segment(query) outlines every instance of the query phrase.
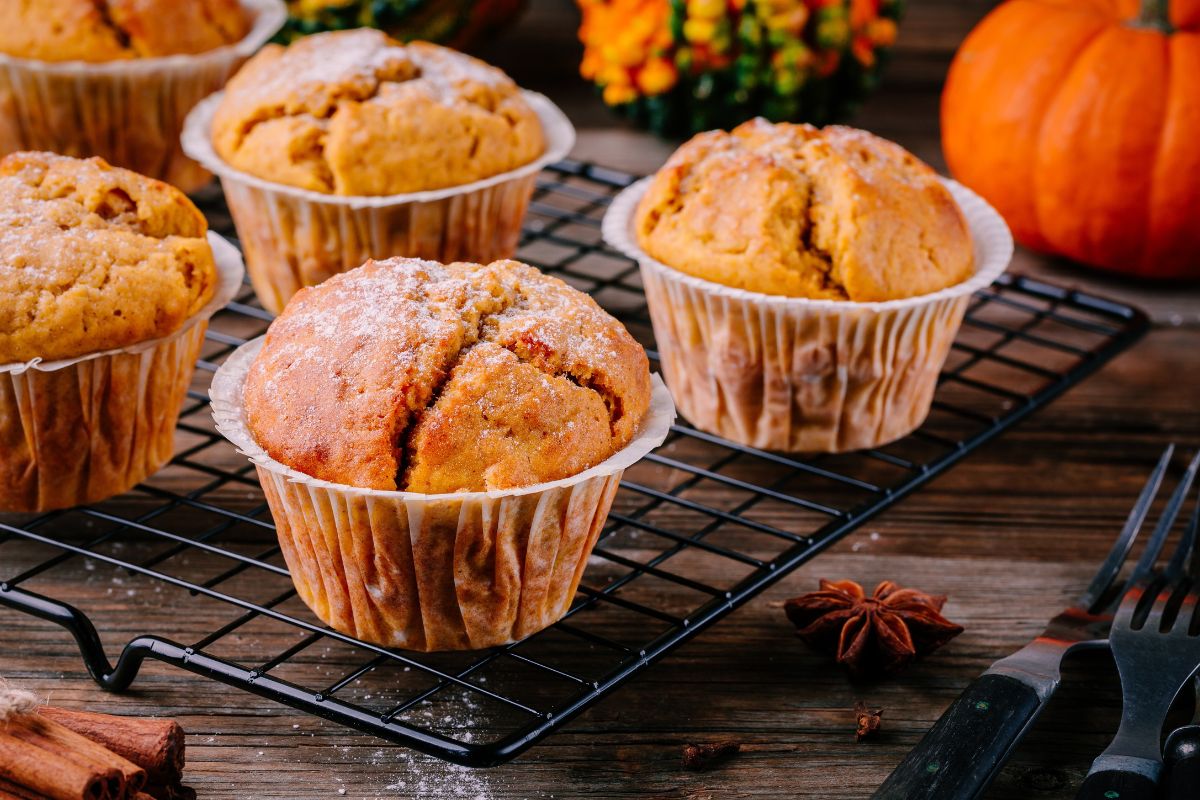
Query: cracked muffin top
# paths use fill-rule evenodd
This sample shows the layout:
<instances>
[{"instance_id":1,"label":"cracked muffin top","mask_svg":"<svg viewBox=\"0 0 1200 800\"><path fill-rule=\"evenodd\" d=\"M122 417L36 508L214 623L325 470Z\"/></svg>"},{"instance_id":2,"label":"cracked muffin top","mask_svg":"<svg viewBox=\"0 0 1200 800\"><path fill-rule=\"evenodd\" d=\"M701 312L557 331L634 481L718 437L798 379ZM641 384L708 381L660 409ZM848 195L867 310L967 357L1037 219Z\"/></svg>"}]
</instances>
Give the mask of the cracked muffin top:
<instances>
[{"instance_id":1,"label":"cracked muffin top","mask_svg":"<svg viewBox=\"0 0 1200 800\"><path fill-rule=\"evenodd\" d=\"M249 16L237 0L38 0L34 2L7 1L0 3L0 52L19 57L55 62L77 60L99 62L180 54L197 54L239 41L247 34L250 24Z\"/></svg>"},{"instance_id":2,"label":"cracked muffin top","mask_svg":"<svg viewBox=\"0 0 1200 800\"><path fill-rule=\"evenodd\" d=\"M386 195L463 185L511 170L535 160L545 150L540 120L505 73L449 48L419 42L401 45L375 29L360 29L307 36L288 46L268 45L248 62L229 83L212 122L213 145L219 155L232 166L257 177L313 191L343 195Z\"/></svg>"},{"instance_id":3,"label":"cracked muffin top","mask_svg":"<svg viewBox=\"0 0 1200 800\"><path fill-rule=\"evenodd\" d=\"M723 285L772 295L865 302L906 298L931 293L966 280L973 274L973 251L969 229L956 202L933 170L896 144L851 127L772 124L757 118L732 130L701 133L680 147L653 179L635 214L636 235L641 248L656 260L688 274Z\"/></svg>"},{"instance_id":4,"label":"cracked muffin top","mask_svg":"<svg viewBox=\"0 0 1200 800\"><path fill-rule=\"evenodd\" d=\"M627 330L586 295L524 264L507 260L484 265L397 258L367 264L297 293L268 330L264 344L248 372L244 394L247 424L256 441L273 459L316 478L363 488L436 493L514 488L570 477L608 458L632 439L649 406L651 392L647 356Z\"/></svg>"},{"instance_id":5,"label":"cracked muffin top","mask_svg":"<svg viewBox=\"0 0 1200 800\"><path fill-rule=\"evenodd\" d=\"M204 217L185 195L170 185L109 165L100 158L81 160L47 153L21 152L0 159L0 317L0 363L67 358L131 345L171 334L210 300L218 281Z\"/></svg>"}]
</instances>

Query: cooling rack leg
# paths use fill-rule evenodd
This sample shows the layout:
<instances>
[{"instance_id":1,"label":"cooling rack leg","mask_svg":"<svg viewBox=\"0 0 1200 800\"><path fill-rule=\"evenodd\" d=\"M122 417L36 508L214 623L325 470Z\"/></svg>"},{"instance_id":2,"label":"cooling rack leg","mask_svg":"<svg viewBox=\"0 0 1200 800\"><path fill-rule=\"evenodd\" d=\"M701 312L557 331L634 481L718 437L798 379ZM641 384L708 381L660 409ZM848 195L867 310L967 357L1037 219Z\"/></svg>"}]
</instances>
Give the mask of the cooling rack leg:
<instances>
[{"instance_id":1,"label":"cooling rack leg","mask_svg":"<svg viewBox=\"0 0 1200 800\"><path fill-rule=\"evenodd\" d=\"M147 644L137 639L126 647L115 671L105 655L101 642L94 626L84 614L73 606L18 588L0 584L0 605L8 607L54 623L66 629L76 641L89 674L102 688L118 691L128 687L136 675L144 658Z\"/></svg>"}]
</instances>

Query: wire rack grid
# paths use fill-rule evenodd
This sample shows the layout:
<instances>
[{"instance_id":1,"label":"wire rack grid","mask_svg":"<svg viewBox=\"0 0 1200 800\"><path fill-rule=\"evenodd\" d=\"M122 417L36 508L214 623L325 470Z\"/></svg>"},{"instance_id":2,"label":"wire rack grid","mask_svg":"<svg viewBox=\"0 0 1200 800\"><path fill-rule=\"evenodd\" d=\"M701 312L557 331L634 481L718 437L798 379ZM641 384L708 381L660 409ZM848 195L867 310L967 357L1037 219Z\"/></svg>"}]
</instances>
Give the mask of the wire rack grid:
<instances>
[{"instance_id":1,"label":"wire rack grid","mask_svg":"<svg viewBox=\"0 0 1200 800\"><path fill-rule=\"evenodd\" d=\"M231 350L264 330L271 319L248 288L213 320L191 394L178 426L177 453L170 465L120 499L33 517L0 516L0 604L54 622L73 634L92 678L113 691L129 687L147 657L459 764L484 767L507 761L810 558L1078 382L1138 338L1148 325L1144 314L1126 306L1022 277L1007 277L974 298L941 379L930 418L919 431L894 444L860 453L801 458L738 446L679 422L664 445L628 471L573 605L563 621L519 643L474 653L417 654L380 648L323 627L297 599L273 533L272 521L251 466L212 428L205 391L212 372ZM587 291L628 326L656 357L636 265L602 245L598 223L610 198L635 178L590 164L563 161L540 176L518 257ZM231 237L234 231L218 192L201 203L214 229ZM78 566L81 559L88 586L78 587L57 577Z\"/></svg>"}]
</instances>

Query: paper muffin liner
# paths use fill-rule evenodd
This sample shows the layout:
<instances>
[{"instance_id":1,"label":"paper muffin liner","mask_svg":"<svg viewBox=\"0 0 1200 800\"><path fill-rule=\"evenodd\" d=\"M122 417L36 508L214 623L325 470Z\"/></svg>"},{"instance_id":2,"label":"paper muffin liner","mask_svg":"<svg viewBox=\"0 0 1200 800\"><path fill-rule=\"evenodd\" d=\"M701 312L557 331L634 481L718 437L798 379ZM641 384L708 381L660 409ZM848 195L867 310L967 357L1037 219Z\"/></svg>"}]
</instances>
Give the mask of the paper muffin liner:
<instances>
[{"instance_id":1,"label":"paper muffin liner","mask_svg":"<svg viewBox=\"0 0 1200 800\"><path fill-rule=\"evenodd\" d=\"M681 414L700 429L752 447L791 452L842 452L878 446L899 439L919 427L928 414L939 375L973 292L992 284L1010 263L1014 241L1003 219L980 197L954 181L942 179L967 219L974 246L975 274L966 281L931 294L907 299L866 303L775 296L724 286L680 272L650 257L637 244L633 214L651 179L646 177L615 197L602 223L605 241L639 263L664 374Z\"/></svg>"},{"instance_id":2,"label":"paper muffin liner","mask_svg":"<svg viewBox=\"0 0 1200 800\"><path fill-rule=\"evenodd\" d=\"M220 278L212 299L177 331L167 336L125 347L52 362L37 359L0 366L0 511L35 512L96 502L126 491L161 467L173 455L175 426L211 316L233 298L245 275L240 254L230 243L212 232L208 234Z\"/></svg>"},{"instance_id":3,"label":"paper muffin liner","mask_svg":"<svg viewBox=\"0 0 1200 800\"><path fill-rule=\"evenodd\" d=\"M185 191L193 191L208 182L213 176L183 154L179 139L188 112L201 100L224 86L230 76L281 28L287 17L283 0L242 0L243 7L255 18L251 29L241 41L202 53L104 62L49 62L0 54L0 155L21 150L44 150L77 157L101 156L113 164L171 183Z\"/></svg>"},{"instance_id":4,"label":"paper muffin liner","mask_svg":"<svg viewBox=\"0 0 1200 800\"><path fill-rule=\"evenodd\" d=\"M363 489L316 479L273 460L255 441L244 419L243 390L247 373L264 340L260 337L237 349L218 370L210 389L215 426L254 463L275 522L280 545L299 596L321 620L336 630L384 646L423 651L478 649L517 641L558 621L568 610L592 550L603 527L624 470L664 442L676 413L663 381L654 375L651 406L634 440L610 458L570 478L509 490L436 494Z\"/></svg>"},{"instance_id":5,"label":"paper muffin liner","mask_svg":"<svg viewBox=\"0 0 1200 800\"><path fill-rule=\"evenodd\" d=\"M547 165L564 158L574 145L575 131L568 119L551 101L539 94L523 90L522 95L540 118L546 145L542 156L516 169L472 183L442 189L382 196L342 196L306 190L268 181L233 168L216 153L211 141L211 123L224 92L202 101L189 116L183 135L184 151L219 177L244 250L252 283L263 306L276 314L300 288L317 284L338 273L360 266L369 258L414 257L447 263L461 261L485 263L514 256L537 174Z\"/></svg>"}]
</instances>

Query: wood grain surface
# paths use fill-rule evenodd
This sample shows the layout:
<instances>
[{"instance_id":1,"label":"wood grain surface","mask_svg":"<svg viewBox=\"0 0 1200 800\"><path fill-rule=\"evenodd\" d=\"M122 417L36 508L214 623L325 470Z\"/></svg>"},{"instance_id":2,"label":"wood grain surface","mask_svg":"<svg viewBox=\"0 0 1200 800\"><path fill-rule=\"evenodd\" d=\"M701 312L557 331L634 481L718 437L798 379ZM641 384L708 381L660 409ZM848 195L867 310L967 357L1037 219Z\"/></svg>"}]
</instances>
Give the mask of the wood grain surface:
<instances>
[{"instance_id":1,"label":"wood grain surface","mask_svg":"<svg viewBox=\"0 0 1200 800\"><path fill-rule=\"evenodd\" d=\"M989 664L1027 641L1085 585L1165 442L1200 447L1200 300L1195 287L1142 288L1098 280L1077 269L1021 252L1016 268L1138 299L1161 323L1144 340L1088 381L805 566L509 765L481 772L457 768L149 661L129 692L105 694L87 677L75 647L60 628L0 609L0 673L60 705L115 713L174 716L189 731L187 780L205 798L638 798L866 798L968 682ZM786 598L812 589L819 577L852 578L870 587L884 578L951 596L945 613L967 631L930 659L885 682L859 685L796 640L778 605ZM988 795L995 800L1071 798L1094 756L1103 748L1118 721L1120 692L1108 657L1093 652L1070 662L1063 688ZM581 127L579 155L634 171L653 169L671 147L615 124L574 76L573 10L564 0L538 0L522 24L494 44L488 54L525 84L555 95ZM857 120L937 163L937 88L954 45L989 3L914 0L888 84ZM189 601L93 562L75 559L47 574L35 588L97 611L112 622L101 632L110 654L151 625L176 629L181 642L200 637L229 615L215 604ZM679 766L683 745L731 738L743 742L743 753L708 773L686 772ZM878 737L855 743L854 701L885 709ZM32 545L0 547L2 577L44 558L47 551ZM223 645L231 656L256 649L269 634L251 631ZM309 652L298 667L320 674L333 653ZM249 535L237 547L262 547Z\"/></svg>"}]
</instances>

